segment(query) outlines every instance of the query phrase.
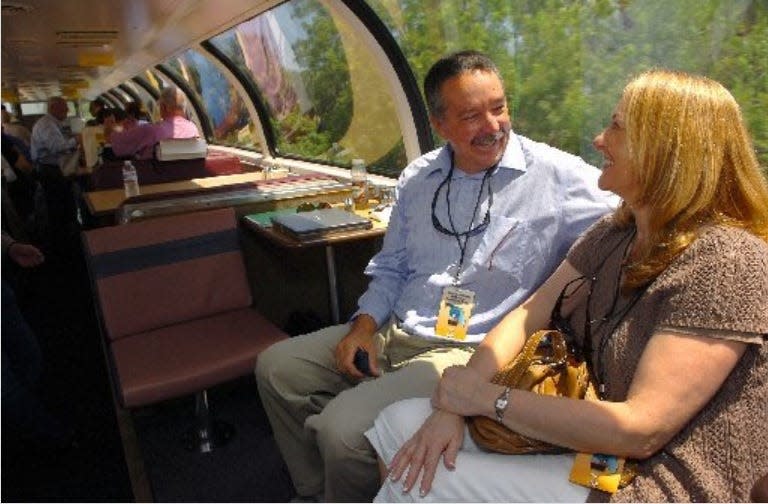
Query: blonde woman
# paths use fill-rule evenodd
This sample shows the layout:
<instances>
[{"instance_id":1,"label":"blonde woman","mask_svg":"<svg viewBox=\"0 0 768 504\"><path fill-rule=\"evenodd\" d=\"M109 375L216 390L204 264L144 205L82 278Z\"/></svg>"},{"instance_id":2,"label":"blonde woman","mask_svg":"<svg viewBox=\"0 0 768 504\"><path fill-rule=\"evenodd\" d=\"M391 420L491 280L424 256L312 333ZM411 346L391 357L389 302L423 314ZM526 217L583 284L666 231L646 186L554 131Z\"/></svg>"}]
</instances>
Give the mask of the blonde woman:
<instances>
[{"instance_id":1,"label":"blonde woman","mask_svg":"<svg viewBox=\"0 0 768 504\"><path fill-rule=\"evenodd\" d=\"M735 99L722 85L709 79L673 71L655 70L641 74L627 85L607 127L593 142L605 159L599 186L622 197L620 209L593 225L571 249L565 261L535 294L505 317L487 336L466 365L447 368L431 399L413 399L394 404L382 412L368 435L388 472L376 500L479 501L747 501L754 482L768 470L768 240L768 190ZM489 383L495 371L519 352L527 336L549 324L551 312L561 292L564 299L560 316L567 322L576 341L586 353L603 401L584 401L541 396ZM568 482L575 455L500 455L479 450L465 431L464 416L486 415L523 434L579 452L608 454L638 460L638 475L630 485L611 495Z\"/></svg>"}]
</instances>

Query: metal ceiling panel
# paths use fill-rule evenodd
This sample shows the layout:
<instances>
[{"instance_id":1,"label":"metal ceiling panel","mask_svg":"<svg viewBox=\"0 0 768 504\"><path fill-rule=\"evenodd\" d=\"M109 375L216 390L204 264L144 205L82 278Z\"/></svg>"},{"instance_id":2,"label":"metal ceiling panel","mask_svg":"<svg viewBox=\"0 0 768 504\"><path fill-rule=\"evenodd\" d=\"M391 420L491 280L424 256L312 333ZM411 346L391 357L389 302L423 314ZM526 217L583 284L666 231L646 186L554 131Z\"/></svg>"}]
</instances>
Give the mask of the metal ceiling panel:
<instances>
[{"instance_id":1,"label":"metal ceiling panel","mask_svg":"<svg viewBox=\"0 0 768 504\"><path fill-rule=\"evenodd\" d=\"M2 0L2 87L5 96L16 95L19 101L41 100L76 88L79 97L90 99L197 43L271 7L279 2L275 0L21 0L7 1ZM87 85L71 86L71 80L86 81Z\"/></svg>"}]
</instances>

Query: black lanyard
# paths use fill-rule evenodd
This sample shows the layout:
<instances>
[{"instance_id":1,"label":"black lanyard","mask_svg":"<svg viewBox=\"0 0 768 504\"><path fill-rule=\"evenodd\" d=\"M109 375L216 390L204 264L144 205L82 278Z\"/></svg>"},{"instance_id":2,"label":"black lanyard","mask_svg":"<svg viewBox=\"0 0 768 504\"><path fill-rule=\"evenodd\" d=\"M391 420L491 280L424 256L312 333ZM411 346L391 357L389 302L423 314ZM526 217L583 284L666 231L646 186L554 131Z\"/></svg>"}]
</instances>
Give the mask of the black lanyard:
<instances>
[{"instance_id":1,"label":"black lanyard","mask_svg":"<svg viewBox=\"0 0 768 504\"><path fill-rule=\"evenodd\" d=\"M465 256L466 248L470 237L478 234L482 232L488 227L490 220L490 213L493 202L493 195L490 177L497 164L494 165L486 170L482 179L481 184L468 228L466 232L458 232L453 221L451 210L450 192L452 177L454 170L454 155L451 151L451 160L449 172L445 178L437 188L434 194L431 206L431 217L434 228L439 232L456 238L460 251L460 258L455 277L455 283L458 283ZM443 226L436 214L436 207L439 194L443 187L446 186L446 199L447 211L450 225L450 229ZM483 187L487 184L488 188L488 207L482 222L473 227L473 223L481 202Z\"/></svg>"},{"instance_id":2,"label":"black lanyard","mask_svg":"<svg viewBox=\"0 0 768 504\"><path fill-rule=\"evenodd\" d=\"M636 289L632 296L625 306L616 312L618 301L621 295L621 285L622 267L620 266L612 301L610 307L602 317L592 320L590 306L592 299L593 286L597 279L596 274L592 279L586 302L584 333L585 356L590 364L593 376L597 383L599 399L604 399L606 392L605 371L603 358L605 350L622 320L644 293L644 289ZM618 242L604 259L603 264L607 261L620 245L627 240L622 256L622 264L626 259L636 233L636 227L629 235ZM595 362L593 362L592 347L592 337L593 323L598 328L607 322L611 324L604 327L599 342Z\"/></svg>"},{"instance_id":3,"label":"black lanyard","mask_svg":"<svg viewBox=\"0 0 768 504\"><path fill-rule=\"evenodd\" d=\"M599 398L604 399L606 392L605 373L603 354L615 331L626 315L644 293L644 289L637 289L624 307L616 311L621 291L621 268L619 268L619 275L610 307L602 317L593 320L590 306L592 302L592 296L597 279L597 273L601 270L605 263L624 242L625 247L621 257L625 260L637 230L633 229L630 235L619 240L605 256L602 263L596 268L594 275L590 278L583 276L573 279L564 286L553 308L550 321L550 327L565 333L570 349L579 360L586 360L593 378L596 382ZM569 320L564 318L561 313L562 302L580 289L584 283L588 283L588 289L586 298L583 345L581 349L575 348L574 335ZM607 322L611 324L604 327L598 345L596 359L593 359L592 334L594 328L601 326ZM577 282L582 282L570 291L570 287Z\"/></svg>"}]
</instances>

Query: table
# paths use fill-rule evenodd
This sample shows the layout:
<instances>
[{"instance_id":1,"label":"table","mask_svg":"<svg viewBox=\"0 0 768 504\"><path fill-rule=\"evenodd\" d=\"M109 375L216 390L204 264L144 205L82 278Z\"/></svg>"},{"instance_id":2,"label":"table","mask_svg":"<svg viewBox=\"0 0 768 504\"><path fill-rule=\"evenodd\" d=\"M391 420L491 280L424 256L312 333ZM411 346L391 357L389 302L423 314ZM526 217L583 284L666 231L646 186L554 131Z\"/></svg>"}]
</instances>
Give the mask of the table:
<instances>
[{"instance_id":1,"label":"table","mask_svg":"<svg viewBox=\"0 0 768 504\"><path fill-rule=\"evenodd\" d=\"M340 315L334 244L383 236L387 227L386 223L371 218L373 226L369 229L330 232L325 237L299 240L273 229L269 218L278 212L266 212L256 214L245 215L242 219L246 228L283 247L292 248L301 248L319 246L325 246L325 252L331 310L331 317L334 324L340 323ZM370 219L371 210L354 211L357 214ZM295 209L286 209L281 212L295 212Z\"/></svg>"},{"instance_id":2,"label":"table","mask_svg":"<svg viewBox=\"0 0 768 504\"><path fill-rule=\"evenodd\" d=\"M243 183L260 181L265 178L262 172L249 172L249 173L199 178L159 184L150 184L141 186L141 195L180 192L198 190L202 188L214 188ZM126 199L123 188L87 192L83 196L89 211L95 218L113 214Z\"/></svg>"}]
</instances>

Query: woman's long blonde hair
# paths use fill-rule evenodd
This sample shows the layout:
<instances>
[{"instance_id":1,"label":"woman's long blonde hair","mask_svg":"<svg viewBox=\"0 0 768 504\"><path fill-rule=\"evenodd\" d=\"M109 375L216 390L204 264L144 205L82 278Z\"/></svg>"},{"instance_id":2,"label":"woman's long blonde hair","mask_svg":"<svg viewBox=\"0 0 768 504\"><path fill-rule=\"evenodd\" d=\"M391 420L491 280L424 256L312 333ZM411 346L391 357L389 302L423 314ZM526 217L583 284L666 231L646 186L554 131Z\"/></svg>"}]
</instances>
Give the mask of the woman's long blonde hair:
<instances>
[{"instance_id":1,"label":"woman's long blonde hair","mask_svg":"<svg viewBox=\"0 0 768 504\"><path fill-rule=\"evenodd\" d=\"M633 161L633 173L640 186L638 205L648 207L650 216L648 241L639 258L628 270L625 279L625 288L634 288L649 283L689 246L704 225L723 224L743 228L768 242L768 184L760 169L749 134L744 124L739 106L731 94L718 82L704 77L668 70L651 70L638 75L625 88L621 99L625 118L629 154ZM629 225L634 218L626 204L617 211L618 223Z\"/></svg>"}]
</instances>

